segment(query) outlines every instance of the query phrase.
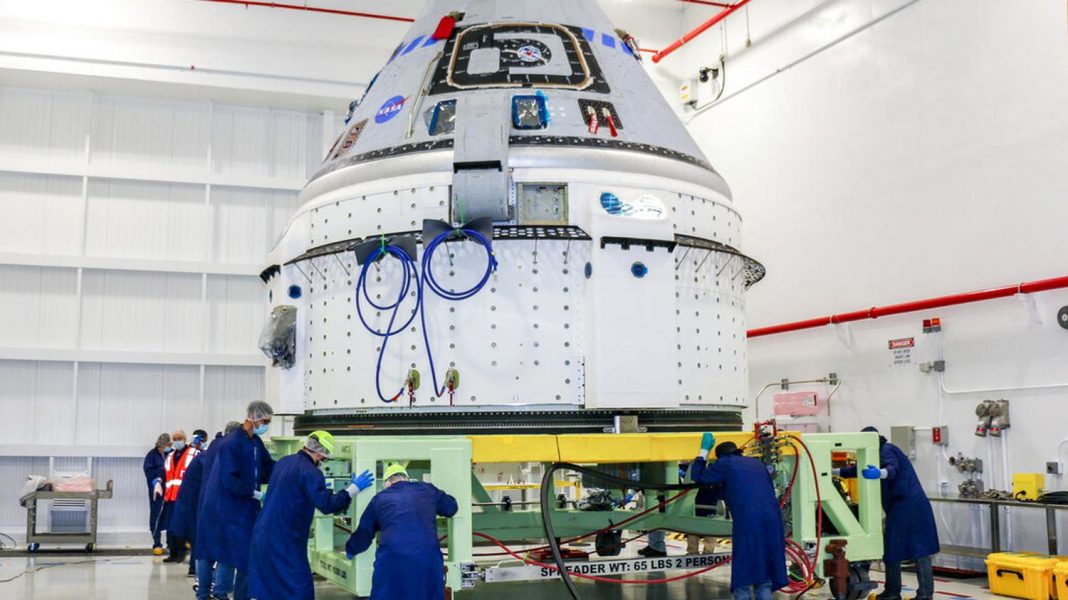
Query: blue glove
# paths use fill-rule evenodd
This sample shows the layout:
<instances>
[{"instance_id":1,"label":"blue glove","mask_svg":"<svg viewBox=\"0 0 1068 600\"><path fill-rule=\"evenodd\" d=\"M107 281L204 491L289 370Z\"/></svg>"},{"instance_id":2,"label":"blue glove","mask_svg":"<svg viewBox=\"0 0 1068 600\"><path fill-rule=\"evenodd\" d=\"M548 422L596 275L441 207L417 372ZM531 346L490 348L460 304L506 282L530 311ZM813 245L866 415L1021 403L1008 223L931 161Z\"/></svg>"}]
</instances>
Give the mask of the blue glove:
<instances>
[{"instance_id":1,"label":"blue glove","mask_svg":"<svg viewBox=\"0 0 1068 600\"><path fill-rule=\"evenodd\" d=\"M350 552L346 551L346 555L347 559L351 561L353 559L355 555Z\"/></svg>"},{"instance_id":2,"label":"blue glove","mask_svg":"<svg viewBox=\"0 0 1068 600\"><path fill-rule=\"evenodd\" d=\"M701 449L705 451L711 451L715 444L715 439L714 435L710 432L705 432L702 437Z\"/></svg>"},{"instance_id":3,"label":"blue glove","mask_svg":"<svg viewBox=\"0 0 1068 600\"><path fill-rule=\"evenodd\" d=\"M368 470L366 470L358 476L354 473L351 477L351 483L356 486L357 490L362 492L370 487L374 484L375 476Z\"/></svg>"},{"instance_id":4,"label":"blue glove","mask_svg":"<svg viewBox=\"0 0 1068 600\"><path fill-rule=\"evenodd\" d=\"M881 469L873 465L869 465L863 469L861 474L864 479L872 480L876 480L881 479L882 474Z\"/></svg>"}]
</instances>

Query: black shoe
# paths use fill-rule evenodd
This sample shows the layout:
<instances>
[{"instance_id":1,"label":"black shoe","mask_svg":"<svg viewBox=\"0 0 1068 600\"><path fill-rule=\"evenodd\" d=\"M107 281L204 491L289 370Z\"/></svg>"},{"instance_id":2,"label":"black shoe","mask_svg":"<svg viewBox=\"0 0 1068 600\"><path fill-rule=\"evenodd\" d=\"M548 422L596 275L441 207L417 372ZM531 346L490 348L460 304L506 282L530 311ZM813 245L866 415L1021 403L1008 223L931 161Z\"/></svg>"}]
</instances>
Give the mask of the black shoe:
<instances>
[{"instance_id":1,"label":"black shoe","mask_svg":"<svg viewBox=\"0 0 1068 600\"><path fill-rule=\"evenodd\" d=\"M661 551L654 549L650 545L638 550L638 554L644 557L650 558L659 557L666 557L667 553L665 551Z\"/></svg>"}]
</instances>

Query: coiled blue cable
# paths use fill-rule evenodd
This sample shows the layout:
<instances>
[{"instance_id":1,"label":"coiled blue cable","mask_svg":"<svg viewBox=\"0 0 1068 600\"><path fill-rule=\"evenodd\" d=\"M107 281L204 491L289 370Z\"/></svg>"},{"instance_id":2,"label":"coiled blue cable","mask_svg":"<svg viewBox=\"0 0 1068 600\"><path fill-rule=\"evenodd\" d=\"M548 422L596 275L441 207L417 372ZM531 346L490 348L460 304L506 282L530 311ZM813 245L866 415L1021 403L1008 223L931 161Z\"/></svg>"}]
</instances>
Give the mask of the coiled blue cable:
<instances>
[{"instance_id":1,"label":"coiled blue cable","mask_svg":"<svg viewBox=\"0 0 1068 600\"><path fill-rule=\"evenodd\" d=\"M358 316L365 329L374 335L383 338L377 360L375 374L376 390L381 401L388 403L396 401L404 391L404 384L395 396L388 398L383 394L380 381L382 361L389 338L405 330L414 320L417 314L421 314L422 298L422 285L416 285L416 305L407 321L399 327L394 327L399 312L404 300L412 289L412 280L420 281L417 262L404 249L394 245L384 244L372 252L364 262L355 288L354 299ZM384 255L390 255L399 260L402 266L402 283L395 302L379 305L370 297L366 284L369 267ZM392 311L385 331L380 331L369 324L363 313L361 298L378 311Z\"/></svg>"},{"instance_id":2,"label":"coiled blue cable","mask_svg":"<svg viewBox=\"0 0 1068 600\"><path fill-rule=\"evenodd\" d=\"M444 232L425 244L422 262L422 270L421 287L427 287L437 295L449 301L458 301L468 299L481 291L497 268L498 264L493 252L491 242L477 231L464 228L456 230ZM487 260L486 269L481 279L470 288L458 292L442 287L437 281L433 273L431 266L434 254L443 243L458 233L482 245L486 252ZM434 391L437 397L441 397L446 391L446 386L439 387L425 318L425 304L422 300L424 292L420 290L420 304L419 309L422 331L432 378Z\"/></svg>"}]
</instances>

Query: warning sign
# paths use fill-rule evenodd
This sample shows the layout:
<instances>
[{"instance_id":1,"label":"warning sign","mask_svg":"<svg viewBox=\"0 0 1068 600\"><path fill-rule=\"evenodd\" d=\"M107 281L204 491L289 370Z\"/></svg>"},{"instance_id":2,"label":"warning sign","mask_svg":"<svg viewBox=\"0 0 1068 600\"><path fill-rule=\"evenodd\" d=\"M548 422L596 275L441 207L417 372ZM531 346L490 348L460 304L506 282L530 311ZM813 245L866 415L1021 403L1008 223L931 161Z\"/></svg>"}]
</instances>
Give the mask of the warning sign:
<instances>
[{"instance_id":1,"label":"warning sign","mask_svg":"<svg viewBox=\"0 0 1068 600\"><path fill-rule=\"evenodd\" d=\"M889 340L888 345L891 355L891 366L901 366L913 364L913 351L915 347L915 338L911 337Z\"/></svg>"},{"instance_id":2,"label":"warning sign","mask_svg":"<svg viewBox=\"0 0 1068 600\"><path fill-rule=\"evenodd\" d=\"M730 561L731 553L714 553L716 554L677 556L648 559L643 558L603 561L592 561L571 563L567 564L568 571L574 574L600 576L623 575L677 569L697 569L717 566ZM536 566L525 565L519 566L490 567L485 571L485 581L490 582L535 580L559 578L555 570Z\"/></svg>"}]
</instances>

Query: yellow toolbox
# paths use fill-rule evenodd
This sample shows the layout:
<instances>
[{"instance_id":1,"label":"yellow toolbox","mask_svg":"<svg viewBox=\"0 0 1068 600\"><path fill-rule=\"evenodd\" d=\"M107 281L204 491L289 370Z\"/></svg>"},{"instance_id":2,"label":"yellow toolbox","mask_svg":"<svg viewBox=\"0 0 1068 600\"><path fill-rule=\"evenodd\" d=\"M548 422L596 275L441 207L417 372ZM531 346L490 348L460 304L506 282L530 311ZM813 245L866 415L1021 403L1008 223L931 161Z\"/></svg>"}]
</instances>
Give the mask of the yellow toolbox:
<instances>
[{"instance_id":1,"label":"yellow toolbox","mask_svg":"<svg viewBox=\"0 0 1068 600\"><path fill-rule=\"evenodd\" d=\"M1019 500L1026 500L1035 501L1044 493L1045 483L1045 473L1015 473L1013 476L1013 497Z\"/></svg>"},{"instance_id":2,"label":"yellow toolbox","mask_svg":"<svg viewBox=\"0 0 1068 600\"><path fill-rule=\"evenodd\" d=\"M989 555L986 560L990 590L995 594L1030 600L1049 600L1054 597L1053 578L1054 568L1064 559L1060 557L1053 557L1031 553L1002 552Z\"/></svg>"},{"instance_id":3,"label":"yellow toolbox","mask_svg":"<svg viewBox=\"0 0 1068 600\"><path fill-rule=\"evenodd\" d=\"M1068 558L1062 557L1053 570L1053 597L1062 600L1068 600Z\"/></svg>"}]
</instances>

